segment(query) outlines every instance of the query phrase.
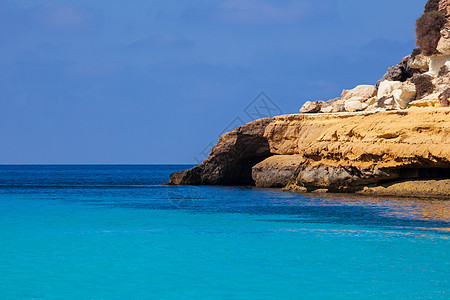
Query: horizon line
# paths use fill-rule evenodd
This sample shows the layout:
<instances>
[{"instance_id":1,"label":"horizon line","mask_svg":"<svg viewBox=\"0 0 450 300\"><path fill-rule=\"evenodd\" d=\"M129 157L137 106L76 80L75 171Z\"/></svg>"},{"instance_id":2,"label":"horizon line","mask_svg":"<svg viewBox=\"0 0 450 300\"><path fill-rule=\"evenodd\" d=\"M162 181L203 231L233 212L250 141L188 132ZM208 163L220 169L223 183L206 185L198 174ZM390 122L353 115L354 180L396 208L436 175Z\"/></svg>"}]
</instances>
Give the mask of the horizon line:
<instances>
[{"instance_id":1,"label":"horizon line","mask_svg":"<svg viewBox=\"0 0 450 300\"><path fill-rule=\"evenodd\" d=\"M198 165L195 163L0 163L0 166L11 166L15 165L20 166L20 165L25 166L35 165L37 166L42 165L40 166L47 165L98 165L150 165Z\"/></svg>"}]
</instances>

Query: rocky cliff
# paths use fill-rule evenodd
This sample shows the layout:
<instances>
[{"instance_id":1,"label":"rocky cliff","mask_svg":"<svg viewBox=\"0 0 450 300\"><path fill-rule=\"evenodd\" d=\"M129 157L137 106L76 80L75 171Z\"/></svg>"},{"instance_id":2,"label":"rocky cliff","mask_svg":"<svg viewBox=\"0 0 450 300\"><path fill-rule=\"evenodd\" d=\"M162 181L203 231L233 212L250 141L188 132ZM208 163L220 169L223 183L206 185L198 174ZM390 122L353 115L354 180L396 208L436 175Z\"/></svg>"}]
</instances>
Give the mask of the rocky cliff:
<instances>
[{"instance_id":1,"label":"rocky cliff","mask_svg":"<svg viewBox=\"0 0 450 300\"><path fill-rule=\"evenodd\" d=\"M374 85L361 85L349 90L344 89L340 97L325 101L308 101L301 109L301 113L322 113L341 112L401 110L410 107L450 107L450 0L428 0L423 15L417 20L416 25L417 48L413 50L411 54L403 58L398 65L390 67L381 79Z\"/></svg>"},{"instance_id":2,"label":"rocky cliff","mask_svg":"<svg viewBox=\"0 0 450 300\"><path fill-rule=\"evenodd\" d=\"M416 23L417 48L397 65L390 68L376 85L361 85L349 90L344 90L340 97L327 101L308 101L300 110L303 114L288 115L254 121L223 135L206 160L192 169L172 174L169 184L184 185L253 185L263 188L284 188L295 191L350 192L384 195L450 197L450 0L428 0L424 14Z\"/></svg>"},{"instance_id":3,"label":"rocky cliff","mask_svg":"<svg viewBox=\"0 0 450 300\"><path fill-rule=\"evenodd\" d=\"M414 108L403 111L300 115L287 115L252 122L223 135L206 160L200 165L188 170L172 174L170 183L189 185L253 185L264 188L283 187L292 190L334 192L359 192L379 194L407 195L411 196L413 189L404 183L423 179L419 195L416 190L413 195L434 196L450 196L450 108Z\"/></svg>"}]
</instances>

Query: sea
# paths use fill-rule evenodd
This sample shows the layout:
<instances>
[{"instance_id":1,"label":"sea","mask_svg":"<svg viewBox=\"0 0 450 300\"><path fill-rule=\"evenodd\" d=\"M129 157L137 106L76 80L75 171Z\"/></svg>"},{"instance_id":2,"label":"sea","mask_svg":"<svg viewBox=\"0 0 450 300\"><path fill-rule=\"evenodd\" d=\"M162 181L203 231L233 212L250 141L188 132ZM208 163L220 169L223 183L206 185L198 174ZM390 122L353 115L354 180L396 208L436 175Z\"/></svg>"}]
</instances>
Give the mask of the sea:
<instances>
[{"instance_id":1,"label":"sea","mask_svg":"<svg viewBox=\"0 0 450 300\"><path fill-rule=\"evenodd\" d=\"M164 185L172 172L183 170L192 166L183 165L2 165L0 169L0 299L450 299L450 202L438 199L384 198L349 195L300 194L247 187L185 187Z\"/></svg>"}]
</instances>

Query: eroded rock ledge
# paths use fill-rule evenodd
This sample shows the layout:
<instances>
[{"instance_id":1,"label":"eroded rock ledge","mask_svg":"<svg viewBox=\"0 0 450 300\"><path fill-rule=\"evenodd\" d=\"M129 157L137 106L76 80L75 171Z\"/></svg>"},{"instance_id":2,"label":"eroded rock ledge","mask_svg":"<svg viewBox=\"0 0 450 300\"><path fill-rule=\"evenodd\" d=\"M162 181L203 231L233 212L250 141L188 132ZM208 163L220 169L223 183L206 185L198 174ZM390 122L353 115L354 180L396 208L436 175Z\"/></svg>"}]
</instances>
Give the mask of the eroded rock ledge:
<instances>
[{"instance_id":1,"label":"eroded rock ledge","mask_svg":"<svg viewBox=\"0 0 450 300\"><path fill-rule=\"evenodd\" d=\"M418 180L416 187L420 186L421 196L433 196L450 197L449 183L450 175L450 108L413 108L401 111L299 115L288 115L254 121L223 135L206 160L192 169L172 174L170 178L170 184L181 185L253 185L263 188L273 187L304 191L345 192L360 192L368 194L397 195L410 196L417 193L417 189L407 184Z\"/></svg>"}]
</instances>

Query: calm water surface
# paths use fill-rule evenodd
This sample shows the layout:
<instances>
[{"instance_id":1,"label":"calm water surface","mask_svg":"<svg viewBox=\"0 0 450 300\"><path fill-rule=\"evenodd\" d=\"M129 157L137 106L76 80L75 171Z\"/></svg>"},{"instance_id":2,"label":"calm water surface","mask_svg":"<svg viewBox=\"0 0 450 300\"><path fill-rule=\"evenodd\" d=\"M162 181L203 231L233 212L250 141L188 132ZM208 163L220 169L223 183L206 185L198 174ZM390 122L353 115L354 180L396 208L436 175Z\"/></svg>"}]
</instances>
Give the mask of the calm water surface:
<instances>
[{"instance_id":1,"label":"calm water surface","mask_svg":"<svg viewBox=\"0 0 450 300\"><path fill-rule=\"evenodd\" d=\"M0 166L0 299L349 299L450 299L450 203L438 200L371 198L335 195L329 196L312 196L246 188L199 187L179 187L163 186L171 172L184 169L189 166Z\"/></svg>"}]
</instances>

